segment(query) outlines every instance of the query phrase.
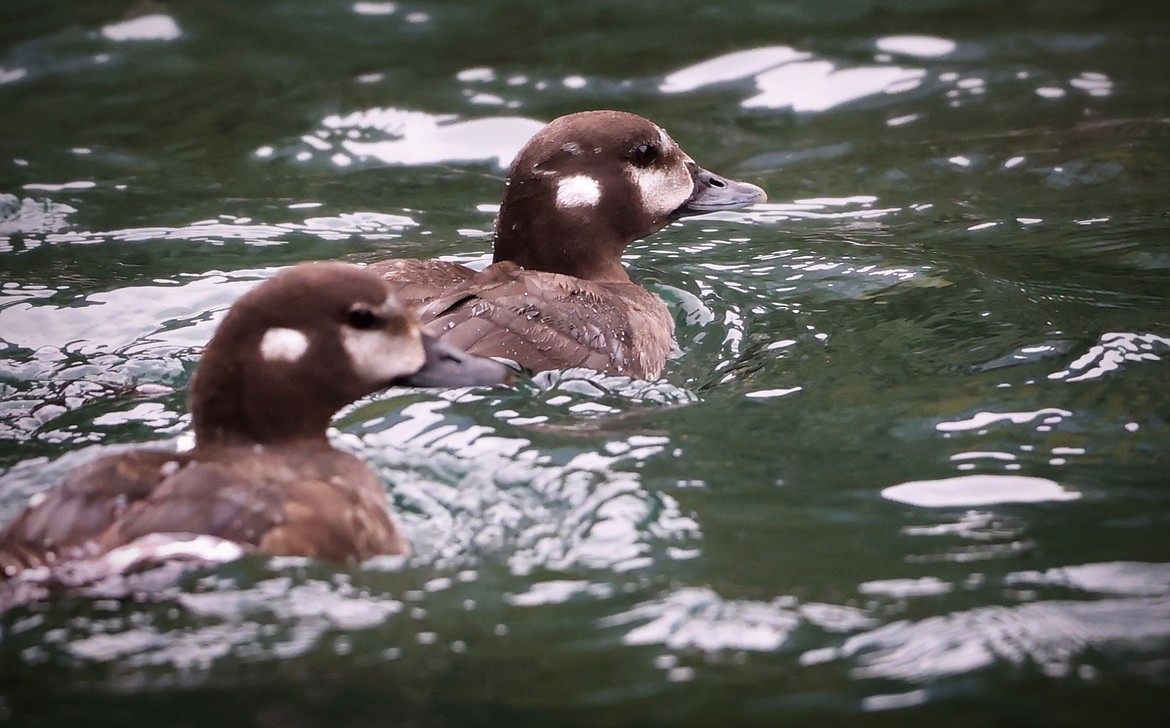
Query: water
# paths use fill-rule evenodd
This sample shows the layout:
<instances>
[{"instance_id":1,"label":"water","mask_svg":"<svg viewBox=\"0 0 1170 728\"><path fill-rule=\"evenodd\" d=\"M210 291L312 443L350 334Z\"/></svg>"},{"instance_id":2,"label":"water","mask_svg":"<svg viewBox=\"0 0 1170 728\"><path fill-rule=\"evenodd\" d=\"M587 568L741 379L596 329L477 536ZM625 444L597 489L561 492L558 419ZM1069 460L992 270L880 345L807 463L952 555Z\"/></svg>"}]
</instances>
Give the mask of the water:
<instances>
[{"instance_id":1,"label":"water","mask_svg":"<svg viewBox=\"0 0 1170 728\"><path fill-rule=\"evenodd\" d=\"M0 718L14 724L433 725L775 725L780 724L1163 725L1170 716L1170 475L1170 279L1167 29L1159 2L1006 3L953 0L828 3L286 2L9 4L0 31L0 194L0 339L0 521L77 464L133 443L179 446L190 438L183 391L214 324L239 293L281 266L308 259L366 261L401 255L483 261L506 161L534 128L563 112L606 107L636 111L659 121L705 166L764 186L772 201L752 210L687 220L629 249L630 272L668 300L677 315L679 354L654 384L577 372L543 374L513 390L387 394L360 403L339 417L335 439L381 472L418 555L351 568L259 556L139 589L139 599L93 594L15 610L1 618Z\"/></svg>"}]
</instances>

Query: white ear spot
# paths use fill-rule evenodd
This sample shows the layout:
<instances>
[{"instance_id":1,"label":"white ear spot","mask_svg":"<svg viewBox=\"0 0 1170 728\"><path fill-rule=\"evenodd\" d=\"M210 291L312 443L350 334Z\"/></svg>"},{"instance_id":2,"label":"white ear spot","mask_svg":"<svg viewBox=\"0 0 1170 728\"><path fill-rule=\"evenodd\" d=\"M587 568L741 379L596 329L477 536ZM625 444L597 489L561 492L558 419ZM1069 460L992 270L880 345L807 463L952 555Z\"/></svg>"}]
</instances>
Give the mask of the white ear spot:
<instances>
[{"instance_id":1,"label":"white ear spot","mask_svg":"<svg viewBox=\"0 0 1170 728\"><path fill-rule=\"evenodd\" d=\"M585 175L574 175L558 180L557 192L555 204L560 209L595 206L601 198L601 187L596 179Z\"/></svg>"},{"instance_id":2,"label":"white ear spot","mask_svg":"<svg viewBox=\"0 0 1170 728\"><path fill-rule=\"evenodd\" d=\"M278 361L295 362L308 350L309 340L305 334L295 329L275 327L266 331L260 342L260 352L263 359L267 361Z\"/></svg>"}]
</instances>

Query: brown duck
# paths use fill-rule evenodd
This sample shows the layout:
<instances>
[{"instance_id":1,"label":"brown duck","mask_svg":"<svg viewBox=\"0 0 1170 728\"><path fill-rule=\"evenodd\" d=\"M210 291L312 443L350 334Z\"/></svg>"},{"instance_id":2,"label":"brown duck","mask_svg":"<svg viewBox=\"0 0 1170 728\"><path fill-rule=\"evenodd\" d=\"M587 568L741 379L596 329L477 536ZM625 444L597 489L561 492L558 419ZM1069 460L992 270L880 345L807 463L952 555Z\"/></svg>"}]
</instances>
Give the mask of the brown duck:
<instances>
[{"instance_id":1,"label":"brown duck","mask_svg":"<svg viewBox=\"0 0 1170 728\"><path fill-rule=\"evenodd\" d=\"M429 335L379 276L355 266L337 263L314 263L290 267L251 290L232 306L202 355L190 392L196 447L181 453L143 449L102 457L71 472L62 483L41 495L0 534L0 582L35 568L41 576L68 563L108 557L123 567L170 559L215 559L211 552L233 556L252 551L354 562L377 555L408 553L408 543L392 521L385 486L362 460L333 448L325 435L330 419L339 408L367 394L393 385L454 386L495 384L510 378L502 364L467 354Z\"/></svg>"},{"instance_id":2,"label":"brown duck","mask_svg":"<svg viewBox=\"0 0 1170 728\"><path fill-rule=\"evenodd\" d=\"M659 377L673 342L674 322L663 300L631 280L620 260L627 246L683 216L745 207L766 200L765 191L754 185L721 177L699 167L659 125L634 114L615 111L588 111L560 117L539 131L518 154L510 167L505 194L496 223L493 263L481 272L453 262L406 259L385 260L370 267L391 281L399 295L419 308L419 318L445 341L477 355L506 358L534 371L578 366L645 379Z\"/></svg>"}]
</instances>

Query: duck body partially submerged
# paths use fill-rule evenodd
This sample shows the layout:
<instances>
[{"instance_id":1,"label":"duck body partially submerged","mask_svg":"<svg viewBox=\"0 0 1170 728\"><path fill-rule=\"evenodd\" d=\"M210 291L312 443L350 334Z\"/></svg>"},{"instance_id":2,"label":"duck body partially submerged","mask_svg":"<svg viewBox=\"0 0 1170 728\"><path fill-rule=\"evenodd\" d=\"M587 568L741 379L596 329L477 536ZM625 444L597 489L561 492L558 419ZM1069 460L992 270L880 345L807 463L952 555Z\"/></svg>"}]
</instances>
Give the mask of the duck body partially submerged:
<instances>
[{"instance_id":1,"label":"duck body partially submerged","mask_svg":"<svg viewBox=\"0 0 1170 728\"><path fill-rule=\"evenodd\" d=\"M371 268L393 282L399 295L419 307L420 319L448 342L482 356L505 358L533 371L582 366L609 373L647 379L659 377L673 343L674 321L662 299L631 280L621 260L627 245L684 216L745 207L766 200L765 192L755 185L720 177L699 167L662 128L641 116L619 111L589 111L556 118L529 141L513 161L495 229L493 263L481 272L446 261L395 259L375 263Z\"/></svg>"}]
</instances>

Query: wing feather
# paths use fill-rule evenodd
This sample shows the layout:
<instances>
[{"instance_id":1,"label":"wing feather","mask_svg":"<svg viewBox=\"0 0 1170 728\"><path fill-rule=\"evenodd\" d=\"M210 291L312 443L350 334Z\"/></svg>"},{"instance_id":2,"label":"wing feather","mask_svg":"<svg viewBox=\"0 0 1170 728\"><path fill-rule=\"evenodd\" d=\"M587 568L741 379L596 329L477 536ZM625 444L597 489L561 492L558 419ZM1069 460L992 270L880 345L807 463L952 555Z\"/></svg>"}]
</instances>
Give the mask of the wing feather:
<instances>
[{"instance_id":1,"label":"wing feather","mask_svg":"<svg viewBox=\"0 0 1170 728\"><path fill-rule=\"evenodd\" d=\"M244 448L227 456L223 452L207 462L196 463L171 478L148 499L135 505L100 540L104 551L151 533L190 532L211 535L278 555L300 555L340 562L359 561L379 554L408 552L408 546L389 516L387 495L376 475L354 456L332 450L296 451L285 449L256 452Z\"/></svg>"},{"instance_id":2,"label":"wing feather","mask_svg":"<svg viewBox=\"0 0 1170 728\"><path fill-rule=\"evenodd\" d=\"M24 569L47 565L59 560L85 555L91 550L96 539L136 504L148 498L169 474L181 468L188 460L188 455L160 451L140 450L100 458L71 472L61 484L45 493L38 503L24 511L0 535L0 578Z\"/></svg>"},{"instance_id":3,"label":"wing feather","mask_svg":"<svg viewBox=\"0 0 1170 728\"><path fill-rule=\"evenodd\" d=\"M409 553L409 546L391 519L386 492L375 473L354 456L331 449L311 448L256 449L246 447L180 454L152 451L135 451L103 458L72 472L61 485L47 492L41 502L22 513L0 536L0 580L26 569L95 556L152 534L182 533L210 535L271 554L299 555L341 562L361 561L376 555Z\"/></svg>"},{"instance_id":4,"label":"wing feather","mask_svg":"<svg viewBox=\"0 0 1170 728\"><path fill-rule=\"evenodd\" d=\"M526 270L510 262L497 263L478 273L456 264L433 261L387 261L378 268L391 283L414 296L421 320L448 342L479 355L511 359L534 371L580 366L642 378L659 376L673 339L673 322L663 300L634 283L593 282L558 274ZM439 292L430 287L443 282L449 284Z\"/></svg>"}]
</instances>

